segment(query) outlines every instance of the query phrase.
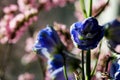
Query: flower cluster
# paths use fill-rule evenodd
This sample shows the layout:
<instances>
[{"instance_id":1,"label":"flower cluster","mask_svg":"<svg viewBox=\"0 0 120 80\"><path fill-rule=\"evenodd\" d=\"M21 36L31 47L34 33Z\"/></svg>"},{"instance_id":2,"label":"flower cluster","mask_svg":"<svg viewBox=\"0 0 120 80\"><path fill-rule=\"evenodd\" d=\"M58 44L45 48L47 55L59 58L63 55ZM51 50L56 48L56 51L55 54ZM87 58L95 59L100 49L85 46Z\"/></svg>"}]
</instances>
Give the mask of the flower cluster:
<instances>
[{"instance_id":1,"label":"flower cluster","mask_svg":"<svg viewBox=\"0 0 120 80\"><path fill-rule=\"evenodd\" d=\"M7 42L12 43L16 43L23 34L27 29L29 26L33 24L33 21L34 23L37 19L38 10L39 11L43 9L48 10L49 10L54 7L58 6L58 5L62 7L66 5L66 3L70 2L74 2L74 0L36 0L38 1L34 0L18 0L17 3L18 1L18 5L15 5L13 4L4 8L3 11L5 14L1 20L0 21L0 43L5 43Z\"/></svg>"},{"instance_id":2,"label":"flower cluster","mask_svg":"<svg viewBox=\"0 0 120 80\"><path fill-rule=\"evenodd\" d=\"M43 8L48 11L49 10L57 6L62 7L63 7L68 3L72 3L76 0L38 0L39 2L39 4L43 5Z\"/></svg>"},{"instance_id":3,"label":"flower cluster","mask_svg":"<svg viewBox=\"0 0 120 80\"><path fill-rule=\"evenodd\" d=\"M71 69L71 71L73 71L79 67L80 60L75 58L73 57L75 56L71 56L67 55L70 53L66 50L66 48L62 43L60 40L60 39L57 33L53 28L54 27L51 27L47 26L47 27L41 30L40 31L38 34L37 40L33 48L34 51L40 55L41 55L46 58L47 58L48 69L51 74L52 78L56 78L61 76L60 75L64 76L63 73L63 67L65 63L66 65L67 63L67 67L70 67L67 69ZM62 77L60 79L64 80L66 78ZM64 63L64 61L66 61L68 62Z\"/></svg>"},{"instance_id":4,"label":"flower cluster","mask_svg":"<svg viewBox=\"0 0 120 80\"><path fill-rule=\"evenodd\" d=\"M41 64L43 70L43 66L43 65L41 61L36 61L39 60L43 60L44 65L46 69L46 73L43 71L43 76L49 77L51 78L45 78L45 80L52 80L50 79L59 80L91 80L112 79L119 80L120 74L120 41L119 37L120 31L119 33L120 27L120 20L116 19L103 25L99 25L97 18L98 15L105 9L108 4L110 0L104 1L106 0L99 0L94 6L92 0L88 0L88 2L83 0L78 1L74 0L17 0L17 5L13 4L8 6L3 9L4 14L2 18L0 20L0 44L7 43L4 45L8 45L9 48L8 51L5 51L7 54L0 56L2 61L3 61L2 66L0 69L0 71L3 78L5 68L6 70L6 65L9 59L8 60L9 55L8 53L11 53L11 46L12 44L17 42L20 38L27 30L29 27L30 38L27 39L25 48L26 54L23 55L21 59L22 65L26 66L27 65L33 61ZM53 26L51 26L47 25L46 27L42 29L38 32L37 39L34 45L34 31L30 26L35 22L38 20L38 15L40 11L44 9L44 10L48 11L52 9L53 8L59 7L63 7L68 3L75 3L75 15L79 22L74 22L70 27L70 31L65 25L54 22ZM36 76L30 73L26 73L19 75L18 80L34 80ZM33 51L36 53L38 54L33 54ZM89 3L88 7L87 3ZM2 71L1 69L3 69L3 73ZM32 51L31 48L33 49Z\"/></svg>"},{"instance_id":5,"label":"flower cluster","mask_svg":"<svg viewBox=\"0 0 120 80\"><path fill-rule=\"evenodd\" d=\"M3 18L0 23L0 26L2 31L0 32L3 34L0 34L1 36L0 41L4 43L6 42L7 41L11 43L15 43L21 36L26 30L28 27L29 26L35 21L37 20L37 16L34 15L36 15L38 11L34 9L30 9L32 10L26 11L23 13L21 13L17 15L11 14L13 13L9 14L6 14ZM4 40L5 42L3 42Z\"/></svg>"}]
</instances>

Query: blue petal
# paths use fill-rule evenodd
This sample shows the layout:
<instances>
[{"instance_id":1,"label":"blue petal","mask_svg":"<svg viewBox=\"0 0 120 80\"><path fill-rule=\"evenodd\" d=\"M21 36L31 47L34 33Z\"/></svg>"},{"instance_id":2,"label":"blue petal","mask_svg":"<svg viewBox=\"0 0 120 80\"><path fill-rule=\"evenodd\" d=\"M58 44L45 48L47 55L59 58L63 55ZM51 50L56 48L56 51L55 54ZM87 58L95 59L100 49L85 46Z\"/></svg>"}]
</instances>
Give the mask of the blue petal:
<instances>
[{"instance_id":1,"label":"blue petal","mask_svg":"<svg viewBox=\"0 0 120 80\"><path fill-rule=\"evenodd\" d=\"M54 55L54 57L50 60L49 61L49 66L51 66L53 70L56 69L57 69L63 66L64 64L63 58L62 55L58 54Z\"/></svg>"}]
</instances>

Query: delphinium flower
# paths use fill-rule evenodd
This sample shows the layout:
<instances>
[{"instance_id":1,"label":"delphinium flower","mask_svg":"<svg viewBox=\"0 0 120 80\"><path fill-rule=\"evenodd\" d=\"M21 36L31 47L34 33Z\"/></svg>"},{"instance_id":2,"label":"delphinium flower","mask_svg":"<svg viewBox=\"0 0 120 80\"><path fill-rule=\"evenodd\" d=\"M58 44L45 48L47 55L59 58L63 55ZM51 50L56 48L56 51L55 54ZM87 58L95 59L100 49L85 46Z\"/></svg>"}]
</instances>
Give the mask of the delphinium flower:
<instances>
[{"instance_id":1,"label":"delphinium flower","mask_svg":"<svg viewBox=\"0 0 120 80\"><path fill-rule=\"evenodd\" d=\"M111 50L116 53L118 52L119 53L119 50L116 48L118 48L118 47L120 44L120 38L119 40L120 30L119 32L120 28L120 23L119 19L116 19L104 25L105 27L105 31L106 29L105 33L106 39L107 37L108 43L110 45L108 45ZM118 50L117 52L116 50L117 50Z\"/></svg>"},{"instance_id":2,"label":"delphinium flower","mask_svg":"<svg viewBox=\"0 0 120 80\"><path fill-rule=\"evenodd\" d=\"M71 36L72 39L75 46L81 49L86 50L92 49L96 47L97 47L97 46L99 42L102 38L104 34L104 32L103 27L99 25L97 20L93 17L90 17L81 22L77 22L72 25L70 30Z\"/></svg>"},{"instance_id":3,"label":"delphinium flower","mask_svg":"<svg viewBox=\"0 0 120 80\"><path fill-rule=\"evenodd\" d=\"M45 58L47 58L47 60L48 70L51 75L51 77L55 79L56 80L65 80L65 78L63 72L64 61L66 61L67 68L68 66L70 70L71 69L72 69L77 67L77 69L80 62L78 59L74 59L73 57L69 56L68 52L67 55L64 51L64 49L67 53L66 48L62 43L60 40L60 39L57 33L53 28L54 27L47 26L47 27L41 30L40 31L38 34L37 40L33 48L34 51ZM65 58L66 60L63 59Z\"/></svg>"},{"instance_id":4,"label":"delphinium flower","mask_svg":"<svg viewBox=\"0 0 120 80\"><path fill-rule=\"evenodd\" d=\"M120 28L120 23L119 19L116 19L104 25L105 31L105 37L107 38L108 46L109 50L110 50L112 55L114 56L112 57L115 57L113 61L112 62L110 70L110 74L111 78L113 78L115 80L119 80L120 74L120 59L119 61L120 55L119 57L120 51L119 53L120 47L119 48L120 42L120 38L119 40L120 30L119 32Z\"/></svg>"},{"instance_id":5,"label":"delphinium flower","mask_svg":"<svg viewBox=\"0 0 120 80\"><path fill-rule=\"evenodd\" d=\"M46 27L45 29L43 29L38 34L37 40L33 49L34 49L34 51L36 51L38 54L41 54L45 56L45 58L47 58L48 60L47 62L48 62L48 69L49 69L50 75L52 73L55 73L51 75L53 79L56 74L59 74L60 75L60 74L63 75L63 74L61 74L64 71L62 70L63 61L61 55L56 54L55 57L51 56L51 54L53 54L56 49L55 48L57 48L57 46L61 46L61 43L58 36L57 36L57 32L52 27ZM64 79L64 77L62 77L60 79L63 78ZM56 64L54 64L54 61ZM56 62L59 62L59 63L56 63ZM56 64L59 64L59 65L56 65ZM57 70L58 72L56 72ZM57 59L56 58L57 57ZM58 51L59 52L59 51ZM58 58L59 58L59 59ZM57 59L58 59L58 60ZM62 61L61 60L62 60ZM55 72L54 71L55 71ZM55 72L56 72L56 73Z\"/></svg>"},{"instance_id":6,"label":"delphinium flower","mask_svg":"<svg viewBox=\"0 0 120 80\"><path fill-rule=\"evenodd\" d=\"M110 72L110 77L115 80L119 80L120 78L120 59L116 59L116 61L115 59L113 63L112 61Z\"/></svg>"},{"instance_id":7,"label":"delphinium flower","mask_svg":"<svg viewBox=\"0 0 120 80\"><path fill-rule=\"evenodd\" d=\"M61 42L58 36L56 31L51 27L50 28L49 26L41 30L38 34L37 41L36 41L34 50L38 52L36 53L42 53L44 56L44 50L46 53L46 51L53 54L57 49L58 52L62 50L63 47L64 49L64 45L62 44L61 43ZM46 57L48 56L47 54ZM49 57L50 59L50 56Z\"/></svg>"}]
</instances>

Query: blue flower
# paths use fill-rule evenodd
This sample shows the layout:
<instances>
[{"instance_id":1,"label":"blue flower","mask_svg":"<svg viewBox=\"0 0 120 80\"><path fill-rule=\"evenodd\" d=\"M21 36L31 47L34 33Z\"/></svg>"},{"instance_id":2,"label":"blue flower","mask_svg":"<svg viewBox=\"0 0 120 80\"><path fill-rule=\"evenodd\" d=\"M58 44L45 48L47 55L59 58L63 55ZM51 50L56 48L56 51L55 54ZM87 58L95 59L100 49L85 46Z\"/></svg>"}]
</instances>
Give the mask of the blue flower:
<instances>
[{"instance_id":1,"label":"blue flower","mask_svg":"<svg viewBox=\"0 0 120 80\"><path fill-rule=\"evenodd\" d=\"M63 70L64 61L62 60L64 60L62 55L61 54L57 54L55 55L54 56L54 57L48 60L47 63L47 67L50 74L51 78L56 79L54 80L61 78L59 79L65 80Z\"/></svg>"},{"instance_id":2,"label":"blue flower","mask_svg":"<svg viewBox=\"0 0 120 80\"><path fill-rule=\"evenodd\" d=\"M53 68L51 69L54 70L55 70L63 66L64 65L64 61L62 60L64 60L62 55L60 54L55 54L54 57L48 60L48 66Z\"/></svg>"},{"instance_id":3,"label":"blue flower","mask_svg":"<svg viewBox=\"0 0 120 80\"><path fill-rule=\"evenodd\" d=\"M113 52L118 53L120 52L115 51L116 46L119 45L120 45L120 21L116 19L104 25L105 31L105 35L108 40L108 44L110 44L108 46Z\"/></svg>"},{"instance_id":4,"label":"blue flower","mask_svg":"<svg viewBox=\"0 0 120 80\"><path fill-rule=\"evenodd\" d=\"M86 19L82 22L77 22L72 25L70 29L70 31L71 37L75 46L81 49L86 50L92 49L96 47L97 47L97 45L104 35L104 31L103 27L98 25L98 21L93 17L90 17Z\"/></svg>"},{"instance_id":5,"label":"blue flower","mask_svg":"<svg viewBox=\"0 0 120 80\"><path fill-rule=\"evenodd\" d=\"M72 54L72 58L69 53L65 53L66 49L66 48L62 43L60 40L60 39L56 31L51 27L47 27L39 31L37 38L37 40L33 48L34 51L43 56L45 57L43 58L47 58L47 62L48 68L52 78L54 78L56 80L65 80L63 71L64 60L63 57L66 58L66 62L67 66L68 67L76 69L79 67L80 60L76 59L74 59L75 57L74 58ZM60 77L61 76L63 77Z\"/></svg>"},{"instance_id":6,"label":"blue flower","mask_svg":"<svg viewBox=\"0 0 120 80\"><path fill-rule=\"evenodd\" d=\"M115 80L119 80L120 78L120 59L116 59L111 65L110 72L110 77Z\"/></svg>"},{"instance_id":7,"label":"blue flower","mask_svg":"<svg viewBox=\"0 0 120 80\"><path fill-rule=\"evenodd\" d=\"M33 50L37 52L39 54L41 54L48 58L49 56L50 58L50 53L57 53L58 52L64 47L60 40L56 31L51 27L47 26L47 27L39 31L37 38L37 40L33 48Z\"/></svg>"},{"instance_id":8,"label":"blue flower","mask_svg":"<svg viewBox=\"0 0 120 80\"><path fill-rule=\"evenodd\" d=\"M65 80L65 77L64 77L63 65L64 65L64 59L63 59L63 56L61 54L56 54L56 55L54 55L54 57L48 60L48 63L47 64L48 64L48 70L50 72L50 75L52 79L54 79L54 80ZM67 68L69 70L70 68L68 68L68 67L75 66L77 67L76 69L78 68L79 63L81 62L78 60L72 58L72 57L66 55L67 59L66 61L67 61L66 65L67 64ZM74 78L73 75L70 72L66 72L69 73L68 75L68 78L69 80L74 80ZM75 65L76 63L77 65ZM73 61L71 62L71 61ZM69 58L69 59L68 59ZM67 60L68 60L68 61ZM73 63L72 62L73 62Z\"/></svg>"}]
</instances>

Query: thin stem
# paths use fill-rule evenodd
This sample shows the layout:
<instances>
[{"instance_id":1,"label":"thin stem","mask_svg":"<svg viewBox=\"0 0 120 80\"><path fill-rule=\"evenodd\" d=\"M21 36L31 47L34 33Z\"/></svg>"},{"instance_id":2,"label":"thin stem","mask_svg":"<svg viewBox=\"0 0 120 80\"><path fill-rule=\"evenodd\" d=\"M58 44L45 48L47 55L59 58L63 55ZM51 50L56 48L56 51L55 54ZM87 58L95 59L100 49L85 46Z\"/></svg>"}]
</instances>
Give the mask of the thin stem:
<instances>
[{"instance_id":1,"label":"thin stem","mask_svg":"<svg viewBox=\"0 0 120 80\"><path fill-rule=\"evenodd\" d=\"M81 8L83 12L84 17L87 18L88 17L87 14L85 6L84 0L79 0L80 2Z\"/></svg>"},{"instance_id":2,"label":"thin stem","mask_svg":"<svg viewBox=\"0 0 120 80\"><path fill-rule=\"evenodd\" d=\"M85 80L84 68L84 50L82 50L82 80Z\"/></svg>"},{"instance_id":3,"label":"thin stem","mask_svg":"<svg viewBox=\"0 0 120 80\"><path fill-rule=\"evenodd\" d=\"M91 70L91 54L90 50L88 50L86 56L86 80L91 80L91 74L90 76Z\"/></svg>"},{"instance_id":4,"label":"thin stem","mask_svg":"<svg viewBox=\"0 0 120 80\"><path fill-rule=\"evenodd\" d=\"M93 76L95 72L97 66L99 55L101 52L101 47L102 41L101 41L99 46L99 50L97 59L94 67L91 73L91 76Z\"/></svg>"},{"instance_id":5,"label":"thin stem","mask_svg":"<svg viewBox=\"0 0 120 80\"><path fill-rule=\"evenodd\" d=\"M65 80L68 80L66 67L65 64L63 67Z\"/></svg>"},{"instance_id":6,"label":"thin stem","mask_svg":"<svg viewBox=\"0 0 120 80\"><path fill-rule=\"evenodd\" d=\"M68 80L67 72L66 65L66 60L64 55L63 54L64 63L63 68L65 80Z\"/></svg>"},{"instance_id":7,"label":"thin stem","mask_svg":"<svg viewBox=\"0 0 120 80\"><path fill-rule=\"evenodd\" d=\"M41 72L43 76L44 79L45 76L45 70L44 65L41 58L38 57L38 62L42 72Z\"/></svg>"},{"instance_id":8,"label":"thin stem","mask_svg":"<svg viewBox=\"0 0 120 80\"><path fill-rule=\"evenodd\" d=\"M89 6L88 9L89 7L88 12L88 17L92 16L92 0L89 0L89 4L88 2Z\"/></svg>"}]
</instances>

